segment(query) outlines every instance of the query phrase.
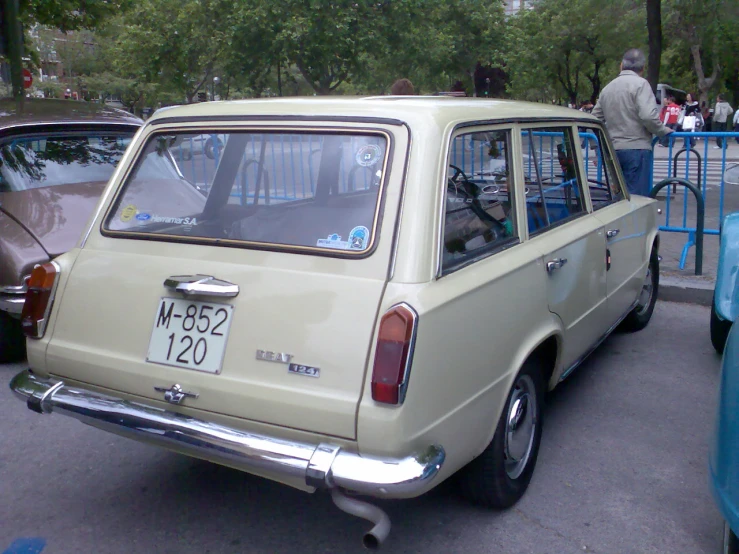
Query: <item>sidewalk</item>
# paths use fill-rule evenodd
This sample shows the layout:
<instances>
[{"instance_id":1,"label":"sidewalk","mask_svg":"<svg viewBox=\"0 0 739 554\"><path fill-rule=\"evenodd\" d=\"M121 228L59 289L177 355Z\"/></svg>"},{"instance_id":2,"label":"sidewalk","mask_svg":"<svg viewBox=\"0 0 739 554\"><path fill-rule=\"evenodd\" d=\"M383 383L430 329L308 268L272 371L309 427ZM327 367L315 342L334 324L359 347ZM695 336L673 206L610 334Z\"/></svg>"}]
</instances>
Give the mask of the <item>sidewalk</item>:
<instances>
[{"instance_id":1,"label":"sidewalk","mask_svg":"<svg viewBox=\"0 0 739 554\"><path fill-rule=\"evenodd\" d=\"M710 306L714 287L718 261L719 236L709 234L704 235L702 276L695 276L695 259L696 249L693 245L689 250L684 269L679 268L680 257L688 238L688 233L660 231L660 241L661 268L660 297L665 300L696 303ZM705 139L701 139L694 147L702 157L706 154L707 179L705 185L705 218L704 225L706 229L719 229L721 201L720 188L723 150L714 149L716 139L709 139L707 152L705 146ZM672 194L670 201L669 225L679 227L696 227L696 205L693 195L683 187L677 186L677 194ZM739 186L726 184L724 188L723 215L739 211ZM667 176L668 148L655 146L655 184ZM727 141L725 170L739 162L739 144L732 138ZM659 217L659 225L666 225L667 203L665 187L658 197L662 213ZM690 182L697 183L697 166L695 158L691 158L690 171ZM685 153L677 163L679 177L683 177L685 170ZM673 154L684 146L681 138L673 148Z\"/></svg>"}]
</instances>

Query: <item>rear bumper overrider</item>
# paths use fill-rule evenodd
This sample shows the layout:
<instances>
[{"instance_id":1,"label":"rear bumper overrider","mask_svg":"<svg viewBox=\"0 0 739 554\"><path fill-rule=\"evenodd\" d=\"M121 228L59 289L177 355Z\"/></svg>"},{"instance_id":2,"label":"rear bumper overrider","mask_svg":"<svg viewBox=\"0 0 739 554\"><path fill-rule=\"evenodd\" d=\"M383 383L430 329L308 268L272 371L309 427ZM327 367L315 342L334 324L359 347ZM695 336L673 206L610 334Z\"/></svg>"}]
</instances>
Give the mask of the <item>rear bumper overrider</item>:
<instances>
[{"instance_id":1,"label":"rear bumper overrider","mask_svg":"<svg viewBox=\"0 0 739 554\"><path fill-rule=\"evenodd\" d=\"M400 459L359 455L330 443L313 444L288 440L244 431L159 408L100 393L77 386L72 387L57 379L44 379L25 369L10 381L10 388L18 397L26 401L29 408L39 413L56 412L104 429L164 446L175 447L188 453L247 471L253 470L293 478L303 479L308 486L318 488L336 488L376 497L408 496L428 488L428 484L438 473L445 459L444 448L434 445Z\"/></svg>"}]
</instances>

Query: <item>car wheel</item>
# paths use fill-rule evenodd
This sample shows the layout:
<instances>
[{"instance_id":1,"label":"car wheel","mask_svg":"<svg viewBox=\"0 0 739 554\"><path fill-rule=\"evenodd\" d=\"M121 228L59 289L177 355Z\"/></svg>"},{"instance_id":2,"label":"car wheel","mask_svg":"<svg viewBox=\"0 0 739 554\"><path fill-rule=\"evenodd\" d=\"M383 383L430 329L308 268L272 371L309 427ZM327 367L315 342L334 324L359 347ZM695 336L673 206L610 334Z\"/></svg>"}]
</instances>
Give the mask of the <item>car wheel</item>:
<instances>
[{"instance_id":1,"label":"car wheel","mask_svg":"<svg viewBox=\"0 0 739 554\"><path fill-rule=\"evenodd\" d=\"M460 471L459 478L459 490L463 497L472 502L489 508L502 509L512 506L523 496L530 482L536 462L542 433L542 410L545 387L543 381L541 363L533 357L526 362L516 377L491 442L481 454Z\"/></svg>"},{"instance_id":2,"label":"car wheel","mask_svg":"<svg viewBox=\"0 0 739 554\"><path fill-rule=\"evenodd\" d=\"M724 525L723 547L722 552L724 554L739 554L739 539L735 533L731 529L726 521Z\"/></svg>"},{"instance_id":3,"label":"car wheel","mask_svg":"<svg viewBox=\"0 0 739 554\"><path fill-rule=\"evenodd\" d=\"M14 319L4 312L0 312L0 363L7 363L19 361L23 359L25 355L25 337L22 332L19 320Z\"/></svg>"},{"instance_id":4,"label":"car wheel","mask_svg":"<svg viewBox=\"0 0 739 554\"><path fill-rule=\"evenodd\" d=\"M710 321L710 336L712 345L718 354L722 354L733 322L720 319L715 309L715 299L714 299L711 306Z\"/></svg>"},{"instance_id":5,"label":"car wheel","mask_svg":"<svg viewBox=\"0 0 739 554\"><path fill-rule=\"evenodd\" d=\"M659 257L654 249L651 254L646 277L636 305L632 311L626 316L621 325L621 330L629 332L639 331L645 328L648 324L652 316L658 296L659 282Z\"/></svg>"},{"instance_id":6,"label":"car wheel","mask_svg":"<svg viewBox=\"0 0 739 554\"><path fill-rule=\"evenodd\" d=\"M205 155L210 159L215 159L215 153L214 142L212 137L207 139L204 145L204 149ZM216 145L221 153L223 147L222 142L218 138Z\"/></svg>"}]
</instances>

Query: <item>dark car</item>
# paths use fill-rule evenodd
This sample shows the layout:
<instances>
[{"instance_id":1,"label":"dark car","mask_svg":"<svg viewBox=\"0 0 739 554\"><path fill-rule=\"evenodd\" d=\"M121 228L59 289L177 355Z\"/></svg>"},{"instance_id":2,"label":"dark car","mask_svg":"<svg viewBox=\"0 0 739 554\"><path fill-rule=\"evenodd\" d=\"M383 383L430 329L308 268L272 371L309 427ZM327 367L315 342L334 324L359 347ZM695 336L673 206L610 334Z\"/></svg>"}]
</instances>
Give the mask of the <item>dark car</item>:
<instances>
[{"instance_id":1,"label":"dark car","mask_svg":"<svg viewBox=\"0 0 739 554\"><path fill-rule=\"evenodd\" d=\"M67 100L37 99L24 99L22 106L13 99L0 99L0 363L16 360L24 356L25 342L20 327L20 319L25 297L27 278L36 264L47 262L75 246L104 188L131 140L143 121L129 113L105 105Z\"/></svg>"}]
</instances>

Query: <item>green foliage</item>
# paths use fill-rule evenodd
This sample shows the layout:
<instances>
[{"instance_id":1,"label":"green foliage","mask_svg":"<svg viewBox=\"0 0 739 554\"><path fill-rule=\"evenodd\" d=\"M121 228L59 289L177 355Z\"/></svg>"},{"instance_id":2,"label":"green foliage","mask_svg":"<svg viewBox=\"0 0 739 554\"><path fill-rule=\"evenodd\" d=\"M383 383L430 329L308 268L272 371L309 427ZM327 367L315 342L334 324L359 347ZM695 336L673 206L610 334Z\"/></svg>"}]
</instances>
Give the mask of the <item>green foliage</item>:
<instances>
[{"instance_id":1,"label":"green foliage","mask_svg":"<svg viewBox=\"0 0 739 554\"><path fill-rule=\"evenodd\" d=\"M605 82L609 81L616 72L623 52L632 47L642 47L646 43L645 16L644 5L634 0L612 0L606 3L599 0L541 0L534 10L526 10L510 20L506 42L508 47L505 55L506 67L510 76L510 92L514 97L543 101L559 101L563 99L573 103L585 98L595 100Z\"/></svg>"},{"instance_id":2,"label":"green foliage","mask_svg":"<svg viewBox=\"0 0 739 554\"><path fill-rule=\"evenodd\" d=\"M21 20L28 25L36 24L56 28L62 31L67 31L94 28L107 18L112 16L124 9L128 4L130 0L80 0L76 1L68 0L20 0L19 5Z\"/></svg>"}]
</instances>

